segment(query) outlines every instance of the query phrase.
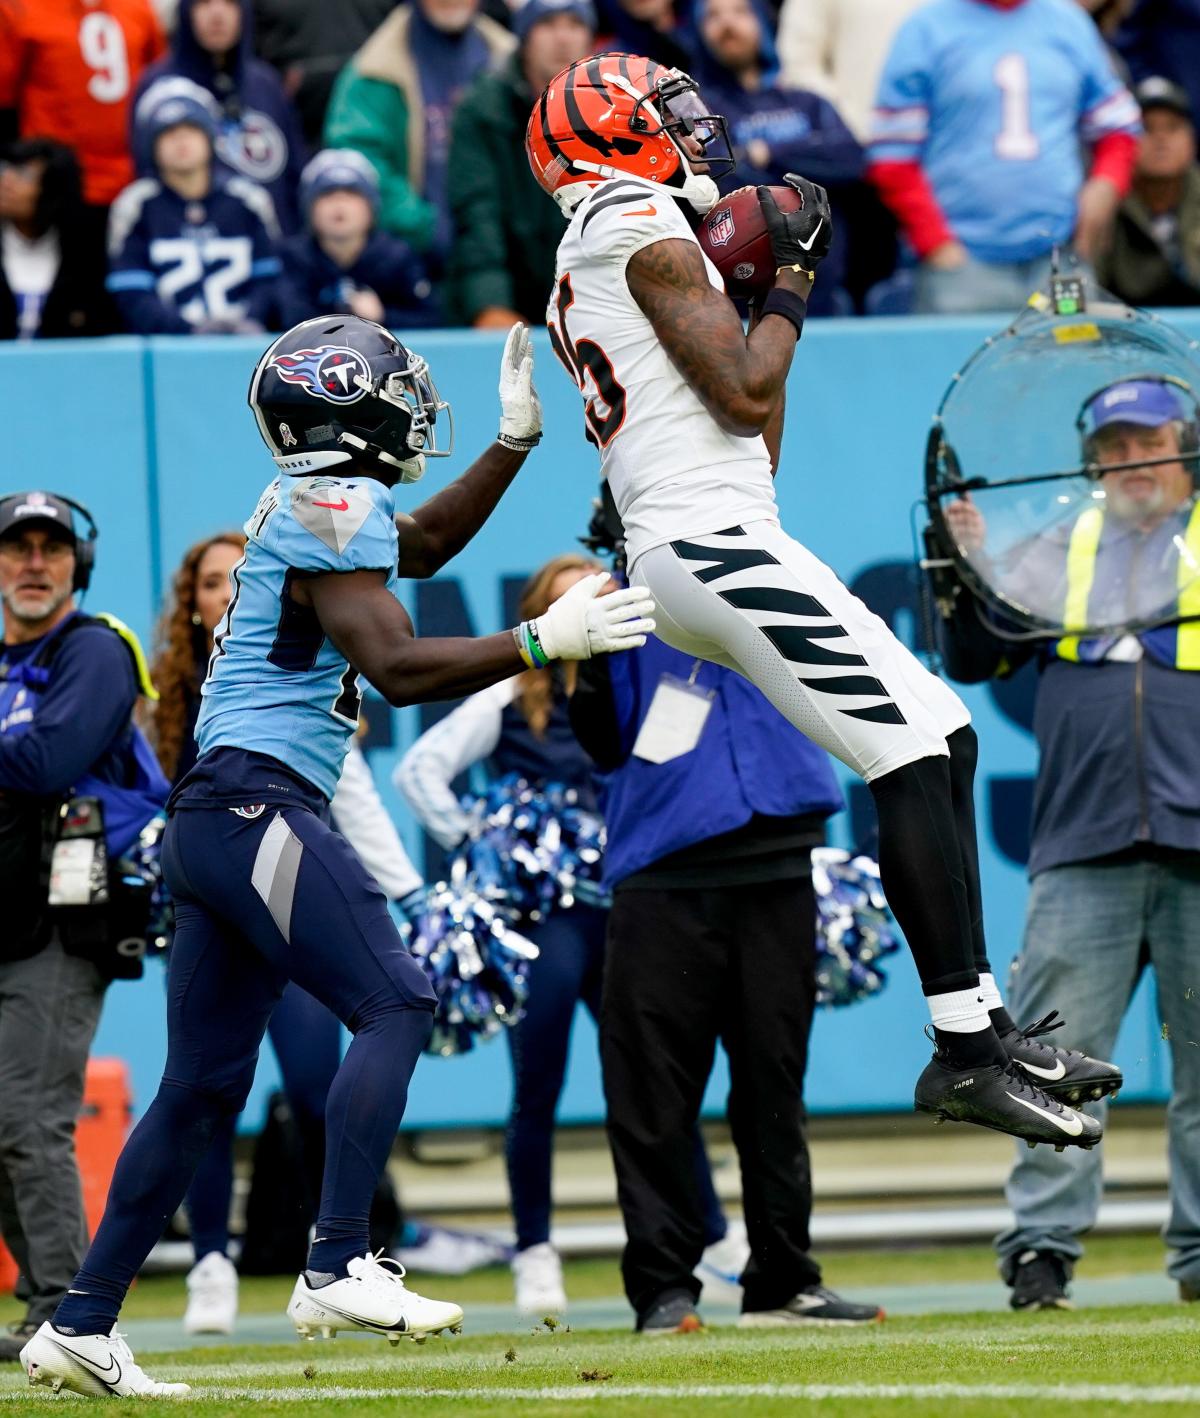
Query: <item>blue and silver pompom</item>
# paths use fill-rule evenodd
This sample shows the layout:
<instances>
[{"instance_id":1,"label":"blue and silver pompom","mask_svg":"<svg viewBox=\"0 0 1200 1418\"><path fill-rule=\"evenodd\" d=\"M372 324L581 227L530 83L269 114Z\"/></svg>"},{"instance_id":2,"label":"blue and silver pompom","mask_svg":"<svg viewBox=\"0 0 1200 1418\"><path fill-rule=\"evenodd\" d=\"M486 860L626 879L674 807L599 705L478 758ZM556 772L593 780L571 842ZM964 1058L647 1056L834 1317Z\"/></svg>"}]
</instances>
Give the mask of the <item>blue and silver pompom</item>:
<instances>
[{"instance_id":1,"label":"blue and silver pompom","mask_svg":"<svg viewBox=\"0 0 1200 1418\"><path fill-rule=\"evenodd\" d=\"M830 848L817 848L812 851L812 872L817 905L817 1003L834 1008L852 1004L878 993L886 983L886 976L877 962L900 949L901 943L883 892L877 863L865 856L850 857L850 853Z\"/></svg>"}]
</instances>

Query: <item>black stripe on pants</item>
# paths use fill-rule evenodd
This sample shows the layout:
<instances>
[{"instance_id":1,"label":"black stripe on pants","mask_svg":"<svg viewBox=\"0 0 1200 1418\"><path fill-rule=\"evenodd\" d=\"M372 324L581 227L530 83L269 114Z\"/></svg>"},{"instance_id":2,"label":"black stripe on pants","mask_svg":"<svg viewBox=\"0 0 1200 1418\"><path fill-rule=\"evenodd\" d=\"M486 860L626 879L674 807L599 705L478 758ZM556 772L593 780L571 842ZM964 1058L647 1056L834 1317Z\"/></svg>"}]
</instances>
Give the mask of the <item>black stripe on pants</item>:
<instances>
[{"instance_id":1,"label":"black stripe on pants","mask_svg":"<svg viewBox=\"0 0 1200 1418\"><path fill-rule=\"evenodd\" d=\"M729 1057L731 1081L728 1114L742 1174L743 1207L752 1257L743 1278L745 1310L773 1309L821 1278L809 1251L812 1189L801 1096L815 996L815 902L805 854L805 876L790 880L706 889L617 889L609 921L601 1020L601 1047L609 1133L627 1239L622 1265L626 1293L640 1317L669 1289L700 1290L693 1273L703 1250L703 1222L693 1157L693 1133L719 1038Z\"/></svg>"}]
</instances>

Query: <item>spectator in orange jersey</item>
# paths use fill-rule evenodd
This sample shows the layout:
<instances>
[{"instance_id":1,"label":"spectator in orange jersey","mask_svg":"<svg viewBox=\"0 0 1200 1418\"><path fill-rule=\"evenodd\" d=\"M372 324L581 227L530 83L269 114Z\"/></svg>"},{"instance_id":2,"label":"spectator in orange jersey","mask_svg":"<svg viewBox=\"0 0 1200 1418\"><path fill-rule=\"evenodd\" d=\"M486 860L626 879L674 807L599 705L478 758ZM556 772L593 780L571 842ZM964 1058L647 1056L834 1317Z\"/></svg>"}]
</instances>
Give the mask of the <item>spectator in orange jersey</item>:
<instances>
[{"instance_id":1,"label":"spectator in orange jersey","mask_svg":"<svg viewBox=\"0 0 1200 1418\"><path fill-rule=\"evenodd\" d=\"M0 0L0 110L10 110L7 126L13 136L53 138L75 150L82 173L86 234L103 251L108 205L135 176L128 143L129 99L144 68L164 51L163 34L151 0Z\"/></svg>"}]
</instances>

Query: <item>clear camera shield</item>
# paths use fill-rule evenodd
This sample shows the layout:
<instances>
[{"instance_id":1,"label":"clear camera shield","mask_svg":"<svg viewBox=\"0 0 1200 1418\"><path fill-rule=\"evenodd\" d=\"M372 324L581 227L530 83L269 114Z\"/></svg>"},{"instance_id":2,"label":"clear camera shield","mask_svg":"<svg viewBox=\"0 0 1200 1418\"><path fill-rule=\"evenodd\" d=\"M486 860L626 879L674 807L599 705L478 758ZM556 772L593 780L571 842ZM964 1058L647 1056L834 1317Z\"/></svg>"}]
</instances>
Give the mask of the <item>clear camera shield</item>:
<instances>
[{"instance_id":1,"label":"clear camera shield","mask_svg":"<svg viewBox=\"0 0 1200 1418\"><path fill-rule=\"evenodd\" d=\"M1195 390L1200 390L1200 348L1163 322L1094 291L1087 310L1065 316L1031 306L1001 333L985 342L954 378L943 399L929 439L926 474L927 504L945 548L968 587L1026 634L1053 637L1065 632L1114 636L1200 614L1200 514L1192 527L1200 465L1196 455ZM1098 391L1115 385L1121 398L1137 401L1126 389L1140 380L1179 381L1189 421L1128 426L1101 455L1083 425L1081 413Z\"/></svg>"}]
</instances>

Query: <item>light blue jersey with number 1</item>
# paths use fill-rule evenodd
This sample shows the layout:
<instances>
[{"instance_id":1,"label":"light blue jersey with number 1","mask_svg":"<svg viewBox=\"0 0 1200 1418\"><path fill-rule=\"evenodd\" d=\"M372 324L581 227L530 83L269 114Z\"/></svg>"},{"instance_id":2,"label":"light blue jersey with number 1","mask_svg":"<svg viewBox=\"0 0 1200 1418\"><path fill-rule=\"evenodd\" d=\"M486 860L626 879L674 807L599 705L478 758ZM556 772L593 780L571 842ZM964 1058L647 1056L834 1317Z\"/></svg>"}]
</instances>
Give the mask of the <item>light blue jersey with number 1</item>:
<instances>
[{"instance_id":1,"label":"light blue jersey with number 1","mask_svg":"<svg viewBox=\"0 0 1200 1418\"><path fill-rule=\"evenodd\" d=\"M232 571L233 599L215 635L196 733L201 755L219 747L233 747L271 756L314 784L328 798L332 799L351 737L357 728L361 698L360 677L324 633L313 609L298 604L289 593L295 580L313 574L370 570L386 571L388 590L399 596L398 551L392 491L373 479L281 476L266 489L244 530L249 540L244 557Z\"/></svg>"}]
</instances>

